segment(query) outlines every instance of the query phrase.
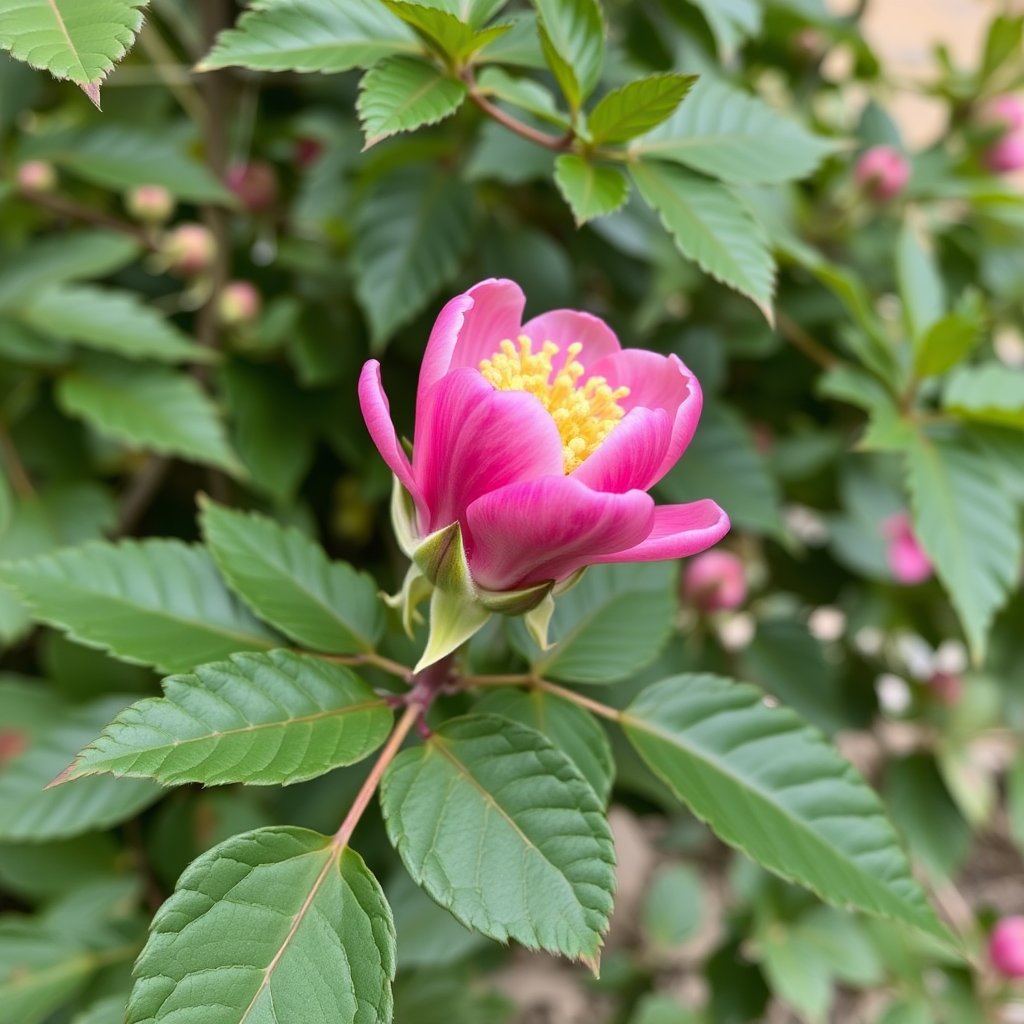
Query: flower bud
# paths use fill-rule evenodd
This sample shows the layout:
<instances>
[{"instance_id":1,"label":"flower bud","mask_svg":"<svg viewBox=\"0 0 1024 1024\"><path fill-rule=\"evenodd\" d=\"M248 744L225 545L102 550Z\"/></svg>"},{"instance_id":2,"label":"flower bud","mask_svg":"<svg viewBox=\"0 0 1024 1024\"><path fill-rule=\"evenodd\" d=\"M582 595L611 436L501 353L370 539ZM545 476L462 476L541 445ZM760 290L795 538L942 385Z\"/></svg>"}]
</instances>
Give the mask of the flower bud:
<instances>
[{"instance_id":1,"label":"flower bud","mask_svg":"<svg viewBox=\"0 0 1024 1024\"><path fill-rule=\"evenodd\" d=\"M892 146L880 145L871 148L862 153L855 166L854 177L860 187L876 202L885 202L893 199L903 191L909 180L911 173L911 168L906 156Z\"/></svg>"},{"instance_id":2,"label":"flower bud","mask_svg":"<svg viewBox=\"0 0 1024 1024\"><path fill-rule=\"evenodd\" d=\"M936 671L930 678L927 685L934 698L940 703L951 707L958 704L963 694L963 680L959 674L941 671Z\"/></svg>"},{"instance_id":3,"label":"flower bud","mask_svg":"<svg viewBox=\"0 0 1024 1024\"><path fill-rule=\"evenodd\" d=\"M696 556L687 562L684 571L682 591L684 597L701 611L706 612L737 609L747 598L747 586L743 562L735 555L725 550L714 550Z\"/></svg>"},{"instance_id":4,"label":"flower bud","mask_svg":"<svg viewBox=\"0 0 1024 1024\"><path fill-rule=\"evenodd\" d=\"M1024 129L1024 102L1020 97L1013 95L1002 95L993 98L982 106L978 112L977 119L978 124L986 127L999 128L1004 135Z\"/></svg>"},{"instance_id":5,"label":"flower bud","mask_svg":"<svg viewBox=\"0 0 1024 1024\"><path fill-rule=\"evenodd\" d=\"M887 518L881 525L881 532L887 541L887 559L891 572L897 581L906 585L918 584L928 579L932 574L932 563L919 544L912 530L909 517L906 513L901 512Z\"/></svg>"},{"instance_id":6,"label":"flower bud","mask_svg":"<svg viewBox=\"0 0 1024 1024\"><path fill-rule=\"evenodd\" d=\"M211 231L202 224L185 222L167 234L161 248L168 262L171 272L183 277L194 277L210 269L216 257L216 241Z\"/></svg>"},{"instance_id":7,"label":"flower bud","mask_svg":"<svg viewBox=\"0 0 1024 1024\"><path fill-rule=\"evenodd\" d=\"M1001 919L992 931L989 941L989 956L992 964L999 973L1008 978L1024 978L1024 917L1014 916Z\"/></svg>"},{"instance_id":8,"label":"flower bud","mask_svg":"<svg viewBox=\"0 0 1024 1024\"><path fill-rule=\"evenodd\" d=\"M294 162L300 169L307 169L317 161L323 153L324 147L323 142L315 137L303 136L296 139L294 145Z\"/></svg>"},{"instance_id":9,"label":"flower bud","mask_svg":"<svg viewBox=\"0 0 1024 1024\"><path fill-rule=\"evenodd\" d=\"M1001 138L984 151L982 158L985 165L992 173L1002 174L1011 173L1024 169L1024 131L1016 131Z\"/></svg>"},{"instance_id":10,"label":"flower bud","mask_svg":"<svg viewBox=\"0 0 1024 1024\"><path fill-rule=\"evenodd\" d=\"M240 326L253 323L259 316L262 305L261 295L257 288L249 281L235 280L225 285L218 299L217 308L218 318L224 326Z\"/></svg>"},{"instance_id":11,"label":"flower bud","mask_svg":"<svg viewBox=\"0 0 1024 1024\"><path fill-rule=\"evenodd\" d=\"M36 193L50 193L55 190L57 183L57 175L53 166L48 162L40 160L30 160L19 166L16 172L16 182L19 189L25 192Z\"/></svg>"},{"instance_id":12,"label":"flower bud","mask_svg":"<svg viewBox=\"0 0 1024 1024\"><path fill-rule=\"evenodd\" d=\"M126 200L126 208L133 218L147 225L158 226L167 222L173 214L175 207L175 200L169 190L159 185L141 185L132 189L128 194Z\"/></svg>"},{"instance_id":13,"label":"flower bud","mask_svg":"<svg viewBox=\"0 0 1024 1024\"><path fill-rule=\"evenodd\" d=\"M226 181L228 186L250 213L264 212L276 203L279 191L278 176L273 166L264 161L255 161L250 163L233 165L227 170Z\"/></svg>"}]
</instances>

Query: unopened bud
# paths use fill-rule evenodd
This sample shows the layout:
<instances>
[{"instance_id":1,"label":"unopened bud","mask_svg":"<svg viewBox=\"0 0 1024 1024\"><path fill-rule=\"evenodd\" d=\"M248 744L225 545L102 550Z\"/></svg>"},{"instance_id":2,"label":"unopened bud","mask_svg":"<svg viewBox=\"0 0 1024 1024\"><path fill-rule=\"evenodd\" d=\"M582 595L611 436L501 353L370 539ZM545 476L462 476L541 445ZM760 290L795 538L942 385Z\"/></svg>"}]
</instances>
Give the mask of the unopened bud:
<instances>
[{"instance_id":1,"label":"unopened bud","mask_svg":"<svg viewBox=\"0 0 1024 1024\"><path fill-rule=\"evenodd\" d=\"M977 124L988 127L999 128L1006 134L1024 129L1024 102L1019 96L1007 94L995 97L984 104L979 110L977 116Z\"/></svg>"},{"instance_id":2,"label":"unopened bud","mask_svg":"<svg viewBox=\"0 0 1024 1024\"><path fill-rule=\"evenodd\" d=\"M992 172L998 174L1012 173L1024 169L1024 131L1016 131L999 139L984 152L982 158L985 165Z\"/></svg>"},{"instance_id":3,"label":"unopened bud","mask_svg":"<svg viewBox=\"0 0 1024 1024\"><path fill-rule=\"evenodd\" d=\"M893 199L903 191L909 181L911 173L910 163L903 153L891 146L881 145L870 148L860 156L855 166L854 177L857 182L871 198L877 202L885 202Z\"/></svg>"},{"instance_id":4,"label":"unopened bud","mask_svg":"<svg viewBox=\"0 0 1024 1024\"><path fill-rule=\"evenodd\" d=\"M932 563L921 547L912 529L909 516L901 511L886 519L881 525L881 532L887 541L887 560L895 580L906 585L915 585L928 579L933 573Z\"/></svg>"},{"instance_id":5,"label":"unopened bud","mask_svg":"<svg viewBox=\"0 0 1024 1024\"><path fill-rule=\"evenodd\" d=\"M997 923L990 936L989 943L989 957L992 964L999 973L1008 978L1024 978L1024 917L1014 916L1004 918Z\"/></svg>"},{"instance_id":6,"label":"unopened bud","mask_svg":"<svg viewBox=\"0 0 1024 1024\"><path fill-rule=\"evenodd\" d=\"M247 210L252 213L264 212L276 203L279 189L277 173L272 165L264 161L255 161L250 163L233 165L227 170L226 179L228 187L239 199Z\"/></svg>"},{"instance_id":7,"label":"unopened bud","mask_svg":"<svg viewBox=\"0 0 1024 1024\"><path fill-rule=\"evenodd\" d=\"M745 602L747 594L746 574L743 563L737 556L727 551L713 550L692 558L685 565L682 589L683 597L700 610L706 612L736 609Z\"/></svg>"},{"instance_id":8,"label":"unopened bud","mask_svg":"<svg viewBox=\"0 0 1024 1024\"><path fill-rule=\"evenodd\" d=\"M249 281L236 280L225 285L218 299L217 306L218 319L226 326L240 326L253 323L259 316L262 305L260 291Z\"/></svg>"},{"instance_id":9,"label":"unopened bud","mask_svg":"<svg viewBox=\"0 0 1024 1024\"><path fill-rule=\"evenodd\" d=\"M19 166L16 172L16 182L19 189L25 192L44 193L53 192L57 184L57 175L55 169L49 162L40 160L30 160Z\"/></svg>"},{"instance_id":10,"label":"unopened bud","mask_svg":"<svg viewBox=\"0 0 1024 1024\"><path fill-rule=\"evenodd\" d=\"M207 271L212 267L217 251L216 241L211 231L202 224L194 223L184 223L168 233L163 242L162 251L168 261L170 270L181 277L194 277Z\"/></svg>"},{"instance_id":11,"label":"unopened bud","mask_svg":"<svg viewBox=\"0 0 1024 1024\"><path fill-rule=\"evenodd\" d=\"M130 191L126 199L126 208L135 219L145 224L157 226L167 223L175 209L175 200L169 190L159 185L140 185Z\"/></svg>"},{"instance_id":12,"label":"unopened bud","mask_svg":"<svg viewBox=\"0 0 1024 1024\"><path fill-rule=\"evenodd\" d=\"M928 687L935 699L942 704L952 707L958 704L963 694L963 678L958 674L940 671L936 671L928 681Z\"/></svg>"},{"instance_id":13,"label":"unopened bud","mask_svg":"<svg viewBox=\"0 0 1024 1024\"><path fill-rule=\"evenodd\" d=\"M319 139L308 136L303 136L296 139L294 145L294 161L299 168L306 169L316 162L323 153L324 145Z\"/></svg>"}]
</instances>

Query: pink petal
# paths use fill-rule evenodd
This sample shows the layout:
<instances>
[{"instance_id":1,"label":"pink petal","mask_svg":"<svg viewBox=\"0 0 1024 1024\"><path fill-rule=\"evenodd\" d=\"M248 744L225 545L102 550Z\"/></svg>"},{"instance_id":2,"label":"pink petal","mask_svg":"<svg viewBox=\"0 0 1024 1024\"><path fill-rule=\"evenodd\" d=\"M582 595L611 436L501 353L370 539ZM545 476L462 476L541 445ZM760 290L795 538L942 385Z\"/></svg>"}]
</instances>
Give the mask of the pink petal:
<instances>
[{"instance_id":1,"label":"pink petal","mask_svg":"<svg viewBox=\"0 0 1024 1024\"><path fill-rule=\"evenodd\" d=\"M469 563L475 582L486 589L508 590L552 579L565 579L578 568L599 560L601 555L632 547L650 532L653 516L653 500L640 490L623 494L606 494L594 491L570 477L554 475L510 485L486 494L469 506L467 513Z\"/></svg>"},{"instance_id":2,"label":"pink petal","mask_svg":"<svg viewBox=\"0 0 1024 1024\"><path fill-rule=\"evenodd\" d=\"M466 292L451 299L441 311L431 332L421 365L417 396L417 423L421 418L426 394L449 370L464 367L478 368L480 362L496 352L502 339L516 339L519 333L525 298L521 289L515 282L505 279L488 279L475 285Z\"/></svg>"},{"instance_id":3,"label":"pink petal","mask_svg":"<svg viewBox=\"0 0 1024 1024\"><path fill-rule=\"evenodd\" d=\"M541 314L522 326L520 333L530 337L535 343L536 350L546 341L553 341L561 351L553 360L553 368L557 372L565 362L564 354L570 343L579 342L583 347L577 358L585 368L599 359L621 351L621 346L616 336L603 320L589 313L567 309L560 309Z\"/></svg>"},{"instance_id":4,"label":"pink petal","mask_svg":"<svg viewBox=\"0 0 1024 1024\"><path fill-rule=\"evenodd\" d=\"M693 503L655 507L652 529L643 541L628 549L597 557L591 560L597 563L665 560L689 556L704 550L721 540L731 527L728 516L714 501L703 499Z\"/></svg>"},{"instance_id":5,"label":"pink petal","mask_svg":"<svg viewBox=\"0 0 1024 1024\"><path fill-rule=\"evenodd\" d=\"M672 422L670 439L661 463L646 486L651 486L674 466L692 439L698 423L702 406L702 394L698 380L676 355L665 356L642 349L625 349L588 366L584 380L591 376L603 376L614 389L625 385L631 391L620 403L627 411L639 407L666 410Z\"/></svg>"},{"instance_id":6,"label":"pink petal","mask_svg":"<svg viewBox=\"0 0 1024 1024\"><path fill-rule=\"evenodd\" d=\"M388 399L382 385L379 361L371 359L366 362L361 372L358 384L358 394L362 414L372 440L386 463L411 495L421 515L425 510L422 493L415 482L409 460L397 436L391 417Z\"/></svg>"},{"instance_id":7,"label":"pink petal","mask_svg":"<svg viewBox=\"0 0 1024 1024\"><path fill-rule=\"evenodd\" d=\"M652 485L663 462L671 440L672 422L665 410L636 407L630 410L599 447L572 474L573 478L598 491L621 493L634 489L646 490Z\"/></svg>"},{"instance_id":8,"label":"pink petal","mask_svg":"<svg viewBox=\"0 0 1024 1024\"><path fill-rule=\"evenodd\" d=\"M416 427L413 469L430 514L429 530L438 529L457 520L463 522L467 506L482 495L512 483L563 471L563 446L555 423L536 397L521 391L497 391L476 370L465 368L450 371L425 397L425 414Z\"/></svg>"}]
</instances>

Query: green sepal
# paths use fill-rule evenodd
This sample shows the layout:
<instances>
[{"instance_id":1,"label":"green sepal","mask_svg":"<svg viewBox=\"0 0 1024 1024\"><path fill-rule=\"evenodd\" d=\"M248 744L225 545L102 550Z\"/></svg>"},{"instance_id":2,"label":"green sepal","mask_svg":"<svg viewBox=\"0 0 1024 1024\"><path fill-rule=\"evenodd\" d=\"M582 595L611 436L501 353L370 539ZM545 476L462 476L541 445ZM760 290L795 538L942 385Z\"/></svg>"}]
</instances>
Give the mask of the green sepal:
<instances>
[{"instance_id":1,"label":"green sepal","mask_svg":"<svg viewBox=\"0 0 1024 1024\"><path fill-rule=\"evenodd\" d=\"M508 615L519 615L533 611L549 596L555 584L552 579L527 588L511 591L491 591L477 588L478 601L490 611Z\"/></svg>"},{"instance_id":2,"label":"green sepal","mask_svg":"<svg viewBox=\"0 0 1024 1024\"><path fill-rule=\"evenodd\" d=\"M531 637L541 650L547 651L551 646L548 637L549 628L555 605L553 593L549 590L540 603L523 615L524 623Z\"/></svg>"},{"instance_id":3,"label":"green sepal","mask_svg":"<svg viewBox=\"0 0 1024 1024\"><path fill-rule=\"evenodd\" d=\"M398 477L394 475L390 507L391 519L395 536L400 548L410 559L419 543L416 518L417 512L412 497L402 485Z\"/></svg>"},{"instance_id":4,"label":"green sepal","mask_svg":"<svg viewBox=\"0 0 1024 1024\"><path fill-rule=\"evenodd\" d=\"M383 595L384 602L390 607L400 611L403 628L408 636L413 637L415 624L423 621L423 617L417 610L419 604L429 596L432 587L414 563L409 567L400 590L395 595Z\"/></svg>"},{"instance_id":5,"label":"green sepal","mask_svg":"<svg viewBox=\"0 0 1024 1024\"><path fill-rule=\"evenodd\" d=\"M473 595L467 595L435 587L431 597L430 614L430 630L426 648L414 670L419 672L455 651L485 625L492 613L478 603Z\"/></svg>"},{"instance_id":6,"label":"green sepal","mask_svg":"<svg viewBox=\"0 0 1024 1024\"><path fill-rule=\"evenodd\" d=\"M436 587L469 597L475 593L463 542L460 524L456 521L421 540L412 553L412 559L424 577Z\"/></svg>"}]
</instances>

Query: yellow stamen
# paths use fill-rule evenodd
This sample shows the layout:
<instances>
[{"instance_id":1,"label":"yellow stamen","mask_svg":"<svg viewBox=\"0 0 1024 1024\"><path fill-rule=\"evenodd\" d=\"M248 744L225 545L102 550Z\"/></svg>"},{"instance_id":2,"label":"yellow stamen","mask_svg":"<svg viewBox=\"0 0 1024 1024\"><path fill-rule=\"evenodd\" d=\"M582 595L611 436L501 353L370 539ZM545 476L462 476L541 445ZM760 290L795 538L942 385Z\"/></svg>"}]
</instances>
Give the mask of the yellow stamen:
<instances>
[{"instance_id":1,"label":"yellow stamen","mask_svg":"<svg viewBox=\"0 0 1024 1024\"><path fill-rule=\"evenodd\" d=\"M499 351L479 364L479 369L486 380L499 390L521 390L538 397L555 422L563 442L564 472L569 474L594 452L626 413L619 402L630 393L627 387L612 389L603 377L591 377L580 387L578 381L585 371L577 358L583 346L578 342L568 345L565 365L553 375L553 358L560 350L552 341L545 341L539 352L534 352L532 339L522 334L517 344L507 339L500 342Z\"/></svg>"}]
</instances>

